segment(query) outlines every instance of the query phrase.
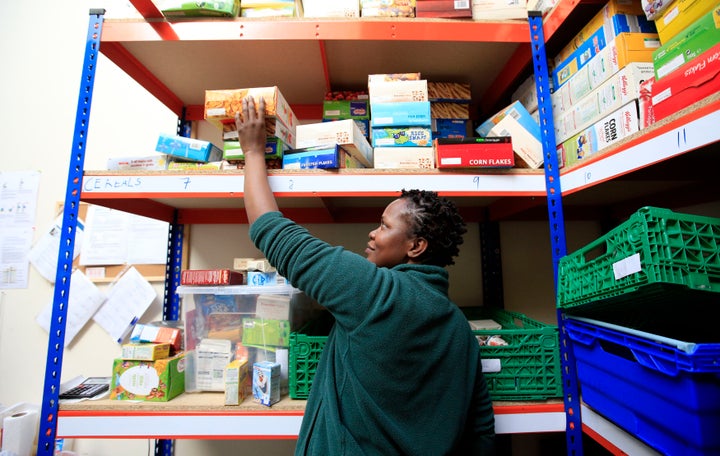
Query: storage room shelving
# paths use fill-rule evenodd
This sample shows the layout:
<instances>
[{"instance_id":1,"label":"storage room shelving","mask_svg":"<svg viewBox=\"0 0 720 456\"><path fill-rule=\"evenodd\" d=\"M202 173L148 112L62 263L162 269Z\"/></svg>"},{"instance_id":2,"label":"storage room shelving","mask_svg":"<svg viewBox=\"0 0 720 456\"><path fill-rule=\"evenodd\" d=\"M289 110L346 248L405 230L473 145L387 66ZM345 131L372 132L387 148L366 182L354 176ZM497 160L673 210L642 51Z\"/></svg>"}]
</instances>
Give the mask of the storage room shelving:
<instances>
[{"instance_id":1,"label":"storage room shelving","mask_svg":"<svg viewBox=\"0 0 720 456\"><path fill-rule=\"evenodd\" d=\"M470 81L478 112L489 115L502 106L515 86L534 69L529 21L474 21L391 18L247 20L165 20L150 0L136 0L131 2L144 19L110 20L90 24L73 154L69 172L66 202L78 200L163 220L172 224L166 297L169 313L178 312L175 294L183 224L245 223L242 171L162 172L116 172L83 170L84 140L98 49L184 121L202 120L205 89L278 85L300 119L320 119L320 99L332 88L359 89L367 85L367 74L418 71L431 80ZM710 167L699 165L709 160L720 144L720 97L715 96L637 133L605 153L558 173L564 218L596 220L622 216L635 210L639 202L667 206L716 201ZM376 221L377 211L395 197L399 188L421 187L454 198L469 221L548 220L548 171L536 170L395 171L366 169L298 172L271 170L269 180L284 213L301 223L334 223ZM57 405L58 372L62 363L62 344L54 345L50 339L43 414L54 413L41 427L41 440L57 437L98 438L296 438L305 402L288 400L273 409L245 407L229 411L210 395L191 394L160 404L131 404L113 401ZM644 446L583 406L570 415L562 400L539 403L495 403L498 433L549 432L580 432L566 425L581 416L584 431L615 453ZM542 20L542 33L549 50L540 49L541 56L562 45L604 2L593 0L561 0ZM62 313L63 292L56 286L55 311ZM66 286L70 271L60 268L57 283ZM74 238L70 231L66 243L71 251ZM52 333L64 327L55 321ZM573 382L572 368L564 380Z\"/></svg>"}]
</instances>

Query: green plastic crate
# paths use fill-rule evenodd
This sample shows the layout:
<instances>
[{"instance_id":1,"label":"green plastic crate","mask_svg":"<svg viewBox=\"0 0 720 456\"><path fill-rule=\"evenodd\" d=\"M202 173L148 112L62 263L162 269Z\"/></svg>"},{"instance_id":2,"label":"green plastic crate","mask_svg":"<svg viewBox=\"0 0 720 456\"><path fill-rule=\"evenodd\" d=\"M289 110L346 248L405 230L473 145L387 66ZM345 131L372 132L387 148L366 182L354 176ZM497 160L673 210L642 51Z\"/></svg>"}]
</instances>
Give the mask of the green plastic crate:
<instances>
[{"instance_id":1,"label":"green plastic crate","mask_svg":"<svg viewBox=\"0 0 720 456\"><path fill-rule=\"evenodd\" d=\"M481 346L481 355L484 373L492 399L496 401L518 401L541 400L563 396L559 347L558 329L556 325L548 325L530 318L521 313L503 310L480 307L461 308L469 320L492 319L503 327L499 330L472 330L476 337L500 336L509 345L503 346Z\"/></svg>"},{"instance_id":2,"label":"green plastic crate","mask_svg":"<svg viewBox=\"0 0 720 456\"><path fill-rule=\"evenodd\" d=\"M334 321L330 313L325 313L296 331L290 333L288 375L290 397L294 399L306 399L309 394L322 351L326 343L330 329Z\"/></svg>"},{"instance_id":3,"label":"green plastic crate","mask_svg":"<svg viewBox=\"0 0 720 456\"><path fill-rule=\"evenodd\" d=\"M644 206L625 222L598 239L573 253L561 258L558 267L558 292L557 307L572 311L584 311L596 307L631 301L636 305L641 301L654 301L676 299L681 296L687 299L690 293L720 292L720 219L701 216L676 213L670 210Z\"/></svg>"},{"instance_id":4,"label":"green plastic crate","mask_svg":"<svg viewBox=\"0 0 720 456\"><path fill-rule=\"evenodd\" d=\"M557 326L542 324L522 314L501 310L489 310L481 308L462 308L469 319L482 319L491 318L503 326L502 330L477 330L472 332L477 336L498 335L508 342L508 346L482 346L481 351L484 364L501 367L499 371L485 373L491 395L494 400L512 400L516 401L539 400L562 396L562 389ZM326 317L296 332L291 333L290 340L289 367L289 393L291 398L304 399L308 397L321 353L325 345L332 321Z\"/></svg>"}]
</instances>

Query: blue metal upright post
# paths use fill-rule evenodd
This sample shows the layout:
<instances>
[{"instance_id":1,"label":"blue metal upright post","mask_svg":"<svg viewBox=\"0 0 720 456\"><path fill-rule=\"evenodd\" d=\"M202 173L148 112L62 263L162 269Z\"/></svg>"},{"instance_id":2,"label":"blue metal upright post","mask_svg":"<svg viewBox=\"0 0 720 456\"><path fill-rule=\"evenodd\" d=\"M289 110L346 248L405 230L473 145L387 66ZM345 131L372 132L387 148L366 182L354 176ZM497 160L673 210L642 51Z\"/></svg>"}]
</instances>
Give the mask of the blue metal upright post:
<instances>
[{"instance_id":1,"label":"blue metal upright post","mask_svg":"<svg viewBox=\"0 0 720 456\"><path fill-rule=\"evenodd\" d=\"M54 455L59 394L70 289L73 257L78 218L89 119L104 13L105 9L91 9L86 44L85 55L77 107L73 144L70 157L60 244L54 292L53 306L50 326L38 442L37 455Z\"/></svg>"},{"instance_id":2,"label":"blue metal upright post","mask_svg":"<svg viewBox=\"0 0 720 456\"><path fill-rule=\"evenodd\" d=\"M554 286L557 293L559 259L567 254L559 167L556 147L545 43L542 12L530 11L529 18L534 72L540 118L544 163L554 279ZM559 330L561 367L563 382L563 392L567 423L566 430L567 455L582 456L582 426L579 391L574 358L570 345L570 341L565 331L563 321L563 314L559 308L557 314Z\"/></svg>"}]
</instances>

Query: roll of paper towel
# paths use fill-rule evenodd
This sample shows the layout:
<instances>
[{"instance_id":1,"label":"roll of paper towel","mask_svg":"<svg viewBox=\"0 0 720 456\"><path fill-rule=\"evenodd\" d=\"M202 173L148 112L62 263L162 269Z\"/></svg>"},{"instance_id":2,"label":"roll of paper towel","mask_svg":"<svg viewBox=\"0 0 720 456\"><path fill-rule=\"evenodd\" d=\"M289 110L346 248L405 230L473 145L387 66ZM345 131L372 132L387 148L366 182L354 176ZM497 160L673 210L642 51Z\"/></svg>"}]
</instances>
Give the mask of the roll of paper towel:
<instances>
[{"instance_id":1,"label":"roll of paper towel","mask_svg":"<svg viewBox=\"0 0 720 456\"><path fill-rule=\"evenodd\" d=\"M3 419L2 440L2 450L18 456L30 456L35 453L36 448L39 422L39 413L34 410L19 411Z\"/></svg>"}]
</instances>

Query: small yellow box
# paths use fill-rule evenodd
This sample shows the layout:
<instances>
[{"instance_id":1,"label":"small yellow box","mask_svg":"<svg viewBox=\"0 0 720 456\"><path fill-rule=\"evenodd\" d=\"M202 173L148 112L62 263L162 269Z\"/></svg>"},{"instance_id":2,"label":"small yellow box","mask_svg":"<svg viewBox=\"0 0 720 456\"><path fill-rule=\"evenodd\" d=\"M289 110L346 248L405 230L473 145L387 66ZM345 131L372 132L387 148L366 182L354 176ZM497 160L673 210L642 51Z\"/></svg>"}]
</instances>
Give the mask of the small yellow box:
<instances>
[{"instance_id":1,"label":"small yellow box","mask_svg":"<svg viewBox=\"0 0 720 456\"><path fill-rule=\"evenodd\" d=\"M152 361L169 357L170 355L170 343L128 343L122 345L122 351L121 358L125 360L131 360Z\"/></svg>"},{"instance_id":2,"label":"small yellow box","mask_svg":"<svg viewBox=\"0 0 720 456\"><path fill-rule=\"evenodd\" d=\"M621 33L615 39L615 44L617 51L618 66L621 70L630 63L637 62L652 62L652 54L660 45L660 41L657 34L653 33Z\"/></svg>"},{"instance_id":3,"label":"small yellow box","mask_svg":"<svg viewBox=\"0 0 720 456\"><path fill-rule=\"evenodd\" d=\"M238 405L244 401L250 387L248 373L248 359L235 359L226 366L224 379L225 385L224 391L225 393L225 405Z\"/></svg>"},{"instance_id":4,"label":"small yellow box","mask_svg":"<svg viewBox=\"0 0 720 456\"><path fill-rule=\"evenodd\" d=\"M694 22L717 6L717 2L709 0L674 0L672 4L663 12L661 16L655 19L655 24L661 43L665 44L672 38Z\"/></svg>"}]
</instances>

